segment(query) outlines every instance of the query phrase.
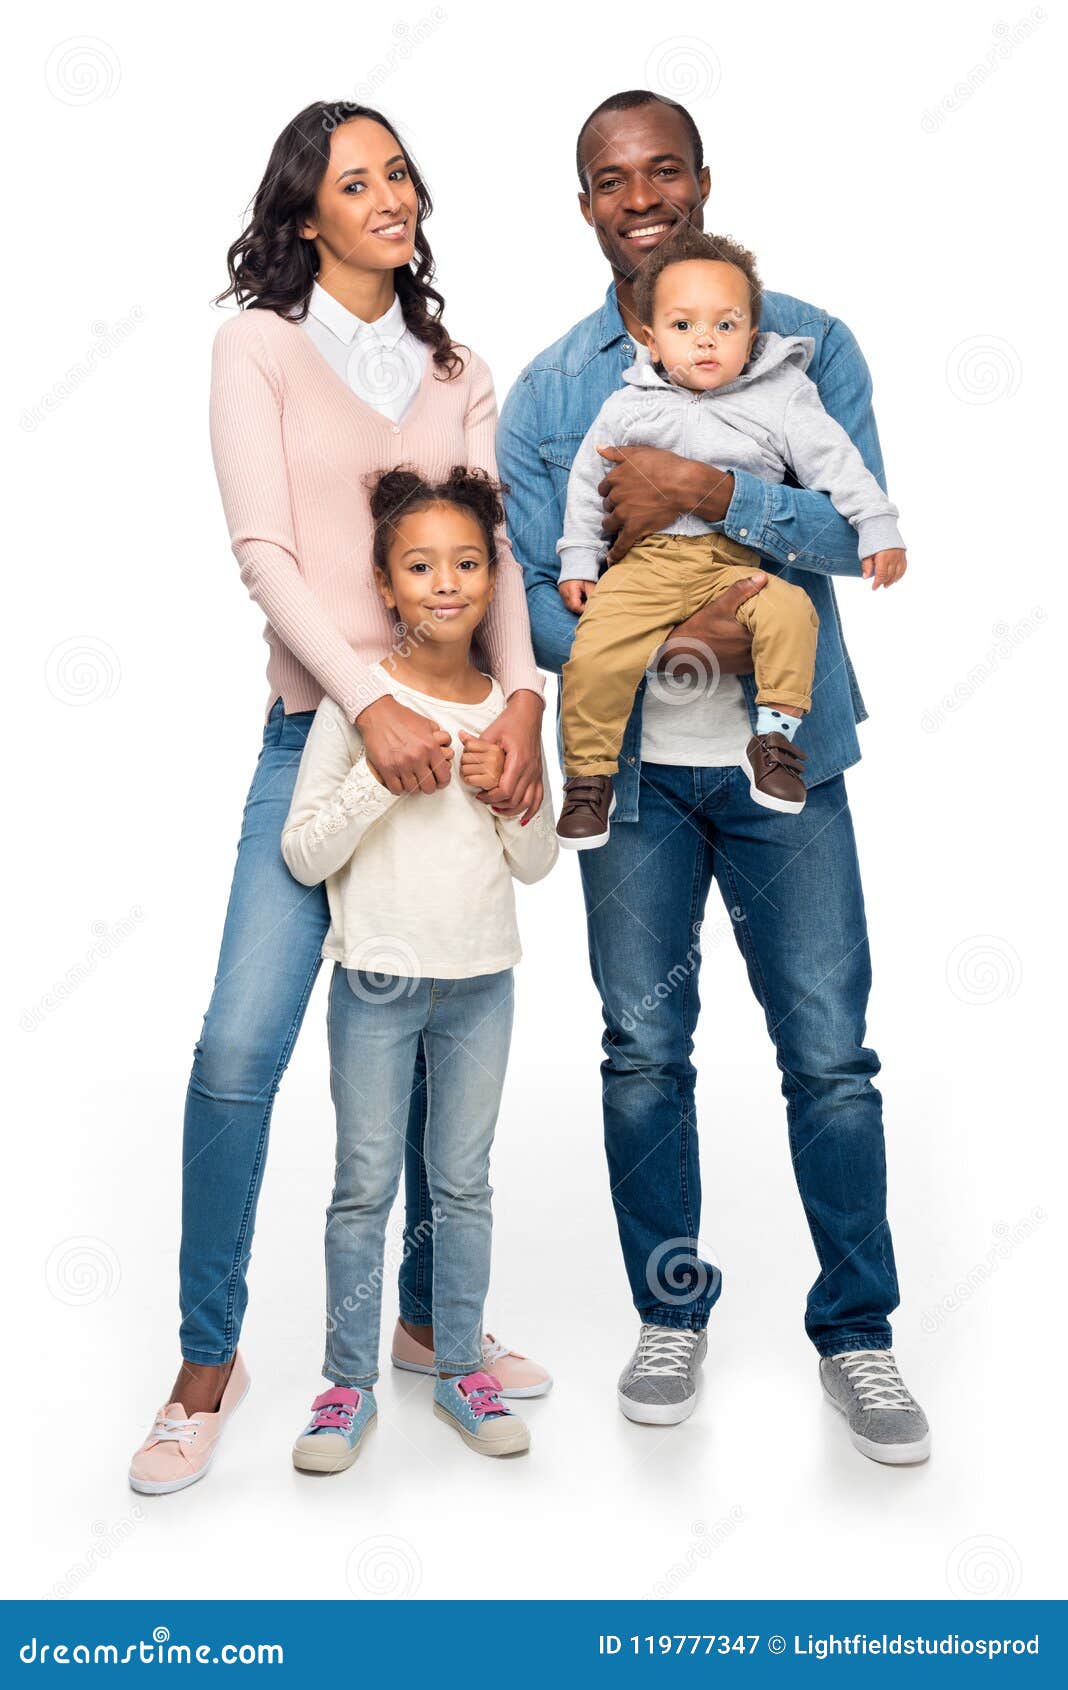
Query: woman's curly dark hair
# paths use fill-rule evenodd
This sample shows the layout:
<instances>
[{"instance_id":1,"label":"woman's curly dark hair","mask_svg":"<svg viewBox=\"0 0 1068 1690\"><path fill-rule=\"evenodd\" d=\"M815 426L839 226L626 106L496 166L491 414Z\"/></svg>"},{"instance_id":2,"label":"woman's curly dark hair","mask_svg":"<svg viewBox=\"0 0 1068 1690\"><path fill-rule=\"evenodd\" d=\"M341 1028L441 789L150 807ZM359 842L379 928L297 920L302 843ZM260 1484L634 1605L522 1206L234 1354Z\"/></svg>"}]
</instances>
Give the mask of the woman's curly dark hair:
<instances>
[{"instance_id":1,"label":"woman's curly dark hair","mask_svg":"<svg viewBox=\"0 0 1068 1690\"><path fill-rule=\"evenodd\" d=\"M372 558L375 569L388 577L388 553L399 521L405 516L437 504L448 504L467 512L478 522L486 544L490 567L496 566L498 559L496 536L505 519L502 497L508 488L482 471L457 464L442 482L431 482L416 470L401 468L389 470L368 479L371 513L374 525Z\"/></svg>"},{"instance_id":2,"label":"woman's curly dark hair","mask_svg":"<svg viewBox=\"0 0 1068 1690\"><path fill-rule=\"evenodd\" d=\"M363 117L382 125L395 139L404 157L417 198L418 214L413 262L394 269L394 283L408 329L429 348L440 379L450 379L463 369L463 358L442 322L444 298L432 284L435 266L423 225L433 209L426 183L393 124L377 110L357 104L313 102L288 123L274 143L265 172L252 203L249 222L226 256L230 285L214 300L217 305L232 296L241 307L269 309L303 322L319 264L314 242L300 236L300 226L313 212L316 195L328 163L331 135L341 123Z\"/></svg>"}]
</instances>

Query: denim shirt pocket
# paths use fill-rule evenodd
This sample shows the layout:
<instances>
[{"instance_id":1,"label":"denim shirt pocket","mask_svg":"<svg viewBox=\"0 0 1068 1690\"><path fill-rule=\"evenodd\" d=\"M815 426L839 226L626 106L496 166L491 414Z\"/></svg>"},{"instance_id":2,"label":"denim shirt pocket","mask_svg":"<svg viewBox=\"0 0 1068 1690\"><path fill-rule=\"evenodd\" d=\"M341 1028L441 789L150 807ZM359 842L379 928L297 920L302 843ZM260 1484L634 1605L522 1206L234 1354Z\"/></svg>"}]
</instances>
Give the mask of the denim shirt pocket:
<instances>
[{"instance_id":1,"label":"denim shirt pocket","mask_svg":"<svg viewBox=\"0 0 1068 1690\"><path fill-rule=\"evenodd\" d=\"M538 448L540 458L547 467L562 511L566 502L568 478L575 457L584 437L584 433L561 433L541 441Z\"/></svg>"}]
</instances>

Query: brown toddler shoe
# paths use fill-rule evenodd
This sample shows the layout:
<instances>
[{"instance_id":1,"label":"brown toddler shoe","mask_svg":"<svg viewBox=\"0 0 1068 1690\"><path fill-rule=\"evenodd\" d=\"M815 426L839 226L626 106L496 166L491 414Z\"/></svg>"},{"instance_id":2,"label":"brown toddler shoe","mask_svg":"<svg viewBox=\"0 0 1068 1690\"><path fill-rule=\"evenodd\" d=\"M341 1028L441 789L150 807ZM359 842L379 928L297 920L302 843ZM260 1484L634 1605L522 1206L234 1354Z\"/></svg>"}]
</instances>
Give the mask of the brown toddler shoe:
<instances>
[{"instance_id":1,"label":"brown toddler shoe","mask_svg":"<svg viewBox=\"0 0 1068 1690\"><path fill-rule=\"evenodd\" d=\"M774 732L753 736L749 741L741 767L750 777L750 794L755 802L767 808L784 813L797 814L804 808L807 795L802 776L806 756L781 733Z\"/></svg>"},{"instance_id":2,"label":"brown toddler shoe","mask_svg":"<svg viewBox=\"0 0 1068 1690\"><path fill-rule=\"evenodd\" d=\"M610 776L575 776L565 782L563 807L556 832L562 846L575 850L596 849L609 841L610 817L615 808L615 799Z\"/></svg>"}]
</instances>

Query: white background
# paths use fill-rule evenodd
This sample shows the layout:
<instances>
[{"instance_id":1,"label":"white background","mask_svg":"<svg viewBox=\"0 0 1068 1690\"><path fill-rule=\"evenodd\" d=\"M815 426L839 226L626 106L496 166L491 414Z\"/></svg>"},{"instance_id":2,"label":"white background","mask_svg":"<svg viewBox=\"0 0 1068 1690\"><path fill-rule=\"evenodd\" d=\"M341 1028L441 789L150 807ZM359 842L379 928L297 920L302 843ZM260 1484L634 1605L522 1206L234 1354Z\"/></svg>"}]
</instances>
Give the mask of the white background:
<instances>
[{"instance_id":1,"label":"white background","mask_svg":"<svg viewBox=\"0 0 1068 1690\"><path fill-rule=\"evenodd\" d=\"M93 2L25 13L15 123L6 149L10 295L6 338L17 508L5 551L21 607L8 624L10 1029L18 1076L6 1131L9 1481L32 1484L33 1532L7 1531L8 1594L90 1596L844 1596L1051 1595L1060 1461L1063 1215L1054 1179L1063 1130L1064 988L1048 947L1061 906L1064 739L1051 683L1062 668L1063 462L1054 445L1060 210L1043 172L1062 95L1057 18L1008 4L674 6L661 27L650 4L428 5L150 9ZM881 1469L852 1452L843 1423L822 1404L801 1314L816 1264L793 1186L774 1060L732 942L707 942L697 1054L705 1200L702 1234L725 1268L698 1410L680 1429L635 1428L618 1415L614 1383L636 1335L607 1192L599 1113L599 1029L574 860L521 898L526 940L513 1056L497 1146L492 1328L553 1367L556 1391L529 1409L535 1448L525 1462L480 1463L431 1416L428 1384L385 1371L378 1438L348 1475L317 1483L292 1471L288 1448L319 1385L322 1220L333 1173L323 971L277 1104L242 1343L255 1384L208 1481L177 1497L138 1500L125 1486L126 1463L175 1374L180 1131L185 1085L214 970L242 806L262 737L265 648L228 547L206 436L209 354L225 257L279 130L308 100L368 97L392 116L427 174L437 205L430 227L452 333L489 359L501 399L524 361L599 303L609 276L575 203L574 134L589 110L612 90L655 87L688 101L704 135L713 184L707 222L754 248L767 282L844 316L869 356L890 481L912 558L907 582L888 595L840 584L848 640L872 714L850 785L865 875L876 977L868 1031L883 1060L891 1213L903 1291L895 1348L934 1428L934 1457L920 1470Z\"/></svg>"}]
</instances>

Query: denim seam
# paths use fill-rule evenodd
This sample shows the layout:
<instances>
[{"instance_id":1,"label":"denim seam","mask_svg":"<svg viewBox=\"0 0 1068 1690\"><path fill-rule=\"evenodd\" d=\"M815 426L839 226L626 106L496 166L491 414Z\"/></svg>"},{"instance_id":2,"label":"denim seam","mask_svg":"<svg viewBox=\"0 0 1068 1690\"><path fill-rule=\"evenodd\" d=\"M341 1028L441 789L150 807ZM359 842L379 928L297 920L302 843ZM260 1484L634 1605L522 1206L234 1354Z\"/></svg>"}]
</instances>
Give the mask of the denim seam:
<instances>
[{"instance_id":1,"label":"denim seam","mask_svg":"<svg viewBox=\"0 0 1068 1690\"><path fill-rule=\"evenodd\" d=\"M636 1310L643 1324L666 1326L678 1329L700 1331L708 1325L712 1305L701 1299L685 1309L669 1310L662 1304L636 1305Z\"/></svg>"},{"instance_id":2,"label":"denim seam","mask_svg":"<svg viewBox=\"0 0 1068 1690\"><path fill-rule=\"evenodd\" d=\"M427 1117L429 1108L428 1067L424 1034L420 1034L420 1048L423 1059L424 1076L421 1089L424 1101L423 1105L419 1151L418 1198L418 1218L417 1225L421 1228L425 1220L432 1219L432 1207L426 1170L425 1153ZM410 1315L404 1316L413 1324L432 1324L432 1306L427 1297L428 1288L424 1271L425 1251L425 1240L421 1234L415 1253L414 1292L420 1312L428 1316L427 1321L415 1320ZM429 1291L432 1297L432 1276Z\"/></svg>"},{"instance_id":3,"label":"denim seam","mask_svg":"<svg viewBox=\"0 0 1068 1690\"><path fill-rule=\"evenodd\" d=\"M739 943L746 961L758 983L759 1000L766 1019L770 1019L771 998L758 956L750 936L748 920L736 925ZM786 1108L788 1140L795 1180L797 1181L796 1105L794 1093L783 1085ZM798 1184L798 1192L823 1279L828 1278L828 1270L808 1206ZM745 909L729 860L725 854L721 854L725 875L730 887L732 906ZM790 1077L782 1061L779 1038L769 1029L769 1034L775 1047L777 1063L785 1083Z\"/></svg>"},{"instance_id":4,"label":"denim seam","mask_svg":"<svg viewBox=\"0 0 1068 1690\"><path fill-rule=\"evenodd\" d=\"M331 1365L329 1356L325 1356L322 1369L323 1376L328 1379L337 1387L360 1389L369 1392L373 1390L380 1377L377 1370L372 1374L361 1376L347 1376L343 1369L336 1368Z\"/></svg>"},{"instance_id":5,"label":"denim seam","mask_svg":"<svg viewBox=\"0 0 1068 1690\"><path fill-rule=\"evenodd\" d=\"M697 1241L686 1170L686 1154L691 1130L697 1133L692 1097L682 1112L680 1139L680 1182L687 1233L697 1247ZM708 851L707 839L702 831L700 851L696 853L692 878L688 928L688 935L692 945L702 868ZM695 970L690 970L686 977L682 1000L683 1025L688 1042L690 1038L690 1006ZM697 777L695 770L694 783L696 796Z\"/></svg>"},{"instance_id":6,"label":"denim seam","mask_svg":"<svg viewBox=\"0 0 1068 1690\"><path fill-rule=\"evenodd\" d=\"M871 1333L843 1337L841 1334L835 1334L833 1338L825 1338L815 1343L818 1353L825 1359L856 1350L870 1350L877 1351L892 1349L892 1340L888 1337L885 1341Z\"/></svg>"},{"instance_id":7,"label":"denim seam","mask_svg":"<svg viewBox=\"0 0 1068 1690\"><path fill-rule=\"evenodd\" d=\"M224 1344L231 1355L236 1347L236 1337L233 1330L233 1317L244 1247L259 1177L263 1163L274 1099L302 1023L307 1004L321 965L321 956L316 956L269 1088L243 1214L236 1242L234 1259L229 1282L224 1330Z\"/></svg>"}]
</instances>

